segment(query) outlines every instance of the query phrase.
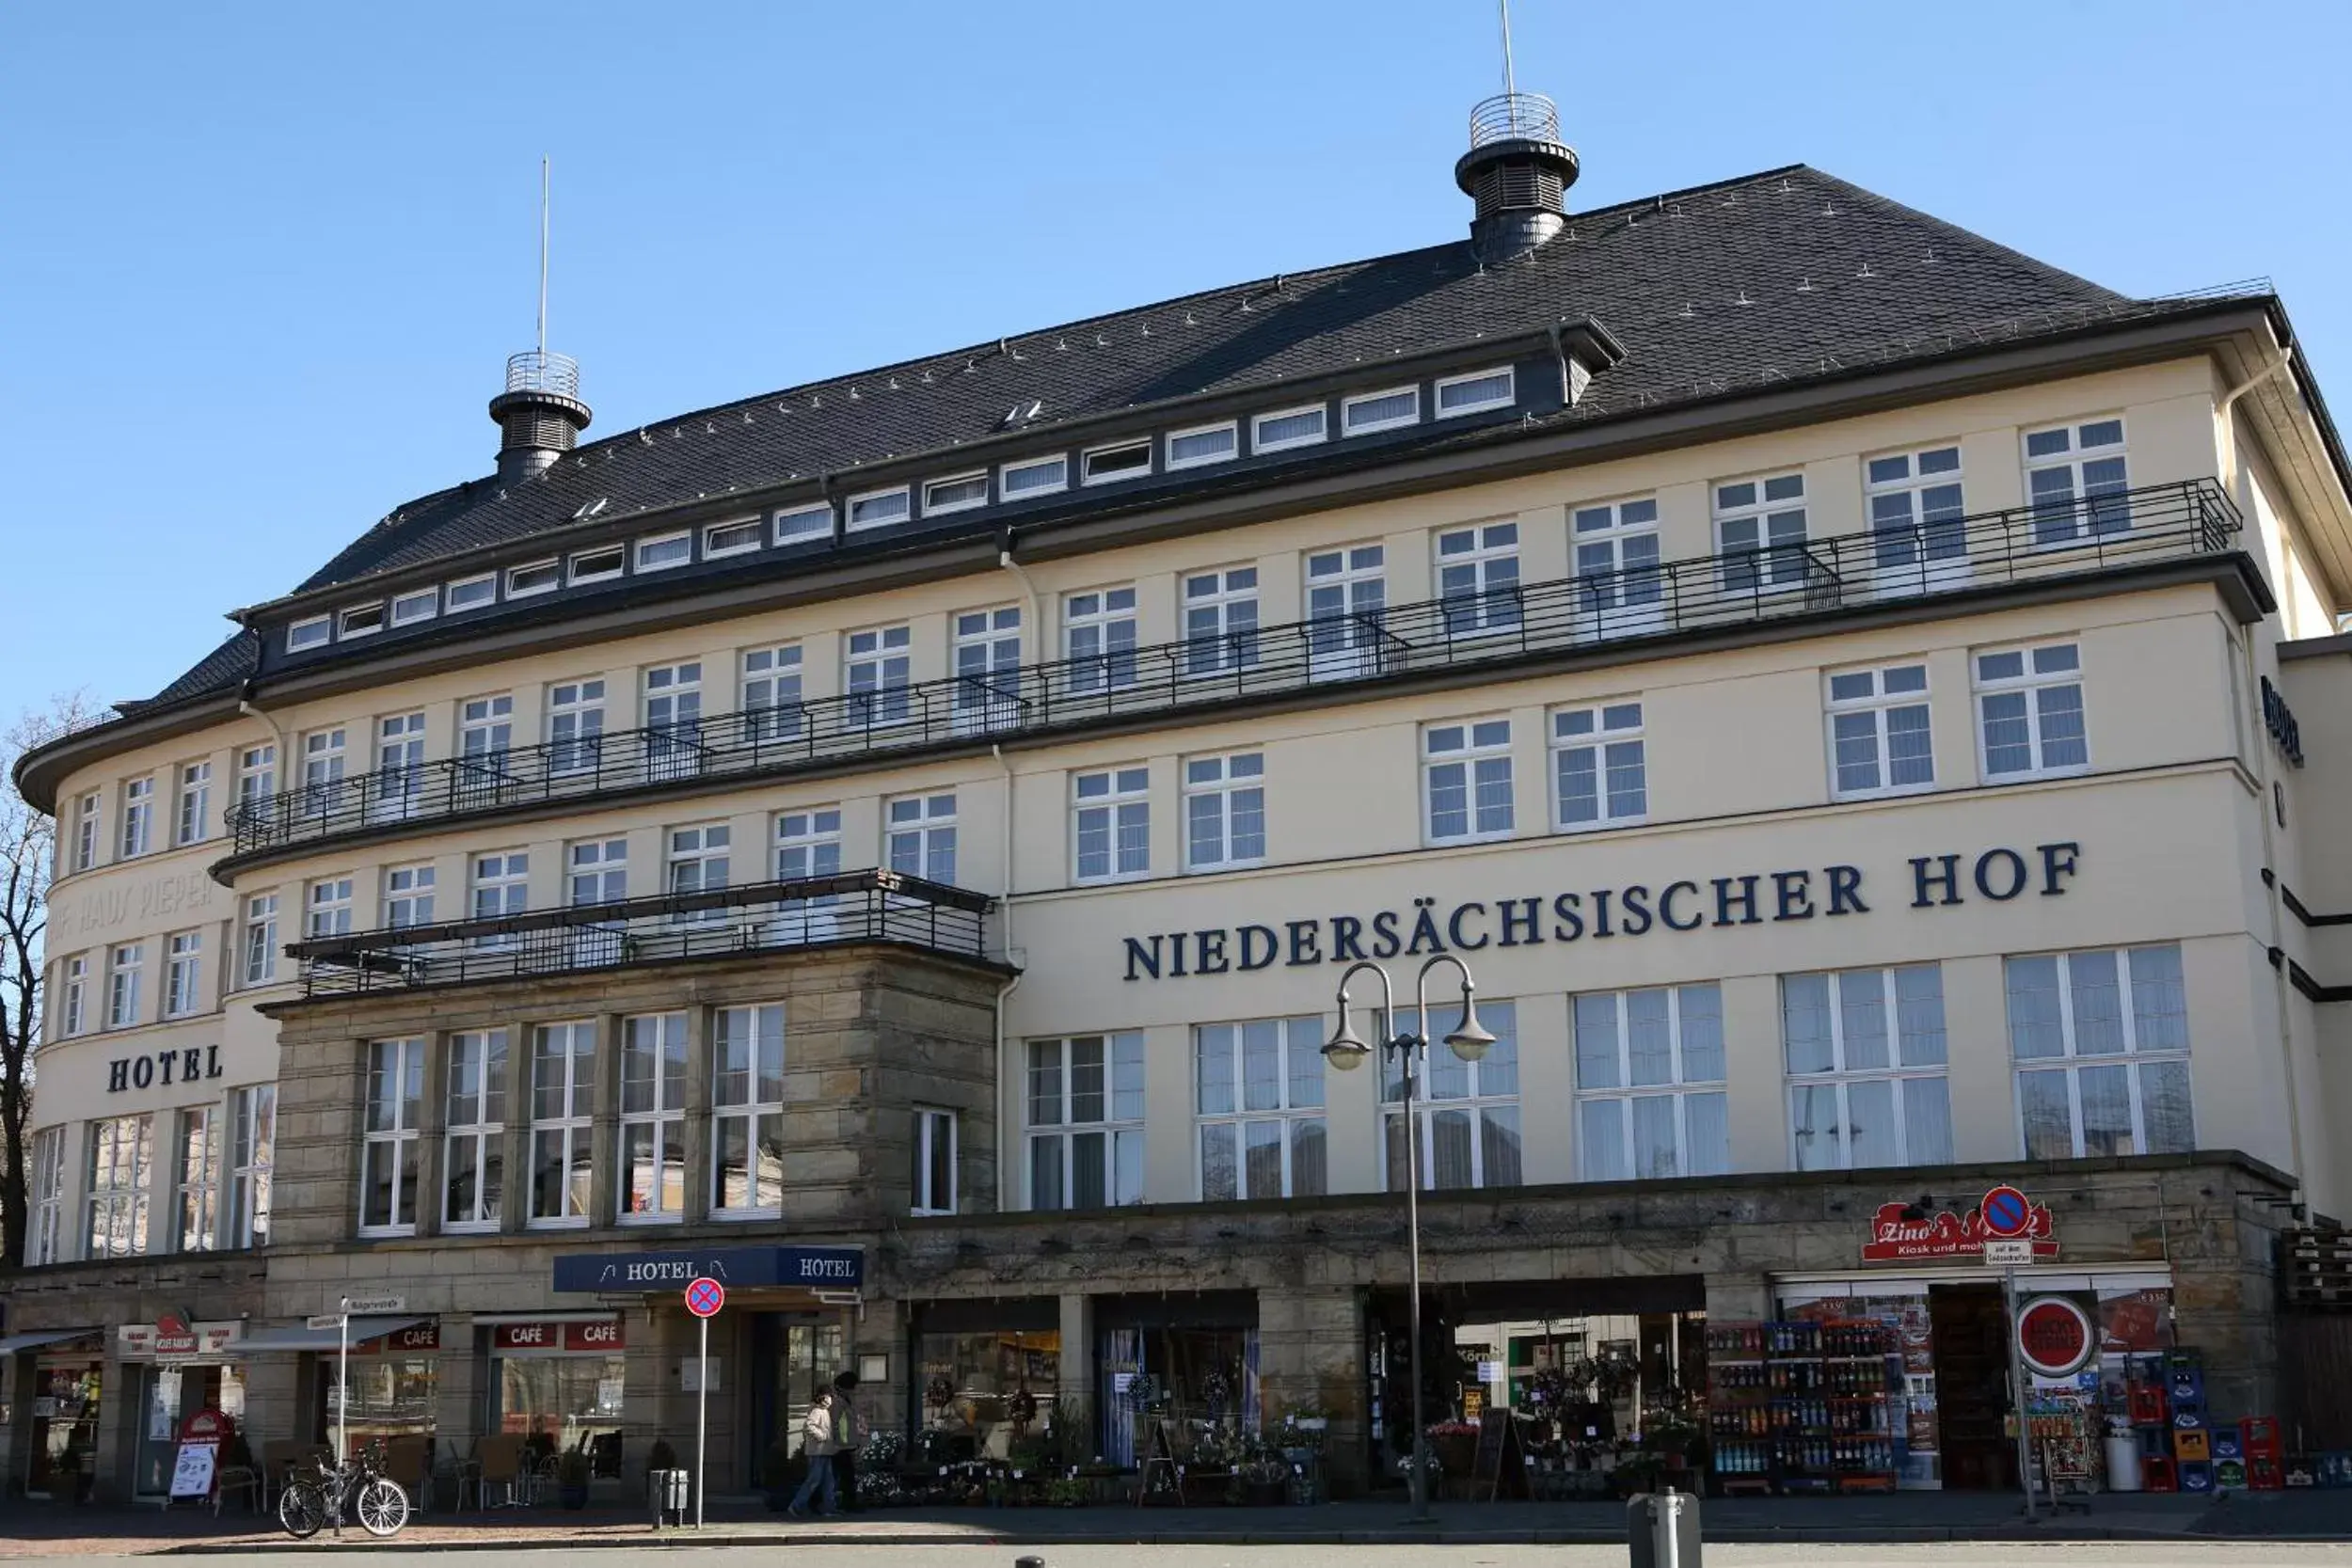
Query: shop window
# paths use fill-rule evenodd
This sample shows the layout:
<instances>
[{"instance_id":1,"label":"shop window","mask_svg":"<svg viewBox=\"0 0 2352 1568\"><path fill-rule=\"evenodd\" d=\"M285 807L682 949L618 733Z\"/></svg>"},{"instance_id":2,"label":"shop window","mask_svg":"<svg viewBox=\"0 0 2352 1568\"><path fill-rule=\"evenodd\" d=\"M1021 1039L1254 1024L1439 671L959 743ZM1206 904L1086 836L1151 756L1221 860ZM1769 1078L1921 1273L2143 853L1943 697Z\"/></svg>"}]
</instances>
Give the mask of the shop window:
<instances>
[{"instance_id":1,"label":"shop window","mask_svg":"<svg viewBox=\"0 0 2352 1568\"><path fill-rule=\"evenodd\" d=\"M1825 693L1834 798L1842 800L1904 793L1931 787L1934 782L1928 670L1923 662L1834 673L1828 675Z\"/></svg>"},{"instance_id":2,"label":"shop window","mask_svg":"<svg viewBox=\"0 0 2352 1568\"><path fill-rule=\"evenodd\" d=\"M1507 837L1514 832L1515 816L1510 720L1491 720L1427 726L1422 732L1423 769L1427 841L1433 845Z\"/></svg>"},{"instance_id":3,"label":"shop window","mask_svg":"<svg viewBox=\"0 0 2352 1568\"><path fill-rule=\"evenodd\" d=\"M1467 1063L1442 1041L1461 1022L1462 1008L1442 1006L1429 1016L1428 1047L1422 1054L1413 1112L1420 1124L1418 1158L1423 1191L1513 1186L1523 1180L1515 1002L1506 1000L1481 1003L1478 1018L1497 1037L1481 1060ZM1405 1190L1407 1161L1404 1139L1405 1090L1400 1063L1391 1054L1383 1062L1383 1164L1387 1190ZM1418 1015L1400 1010L1398 1027L1407 1033L1423 1034Z\"/></svg>"},{"instance_id":4,"label":"shop window","mask_svg":"<svg viewBox=\"0 0 2352 1568\"><path fill-rule=\"evenodd\" d=\"M1581 1180L1614 1180L1722 1174L1730 1167L1720 990L1714 984L1577 995L1573 1010Z\"/></svg>"},{"instance_id":5,"label":"shop window","mask_svg":"<svg viewBox=\"0 0 2352 1568\"><path fill-rule=\"evenodd\" d=\"M621 1190L618 1196L619 1217L623 1222L674 1221L683 1217L685 1164L684 1117L687 1061L687 1021L683 1012L631 1016L624 1022L621 1086Z\"/></svg>"},{"instance_id":6,"label":"shop window","mask_svg":"<svg viewBox=\"0 0 2352 1568\"><path fill-rule=\"evenodd\" d=\"M362 1144L360 1230L362 1234L409 1234L415 1226L424 1042L414 1037L373 1041L368 1048L367 1102Z\"/></svg>"},{"instance_id":7,"label":"shop window","mask_svg":"<svg viewBox=\"0 0 2352 1568\"><path fill-rule=\"evenodd\" d=\"M344 1422L353 1448L403 1436L433 1436L436 1425L438 1361L437 1328L424 1327L353 1346L348 1362L348 1408ZM322 1356L327 1374L318 1379L321 1402L315 1428L322 1438L334 1430L336 1384L332 1360ZM430 1348L403 1343L420 1337L427 1340Z\"/></svg>"},{"instance_id":8,"label":"shop window","mask_svg":"<svg viewBox=\"0 0 2352 1568\"><path fill-rule=\"evenodd\" d=\"M532 1191L529 1219L533 1226L585 1224L589 1218L595 1072L595 1023L582 1021L534 1026L532 1066Z\"/></svg>"},{"instance_id":9,"label":"shop window","mask_svg":"<svg viewBox=\"0 0 2352 1568\"><path fill-rule=\"evenodd\" d=\"M794 1455L802 1452L803 1424L809 1408L819 1392L830 1389L834 1379L847 1364L847 1336L843 1324L837 1323L783 1323L781 1354L774 1356L776 1408L783 1418L781 1430Z\"/></svg>"},{"instance_id":10,"label":"shop window","mask_svg":"<svg viewBox=\"0 0 2352 1568\"><path fill-rule=\"evenodd\" d=\"M270 1240L274 1147L275 1088L272 1085L247 1086L234 1092L230 1201L233 1245L241 1248L266 1245Z\"/></svg>"},{"instance_id":11,"label":"shop window","mask_svg":"<svg viewBox=\"0 0 2352 1568\"><path fill-rule=\"evenodd\" d=\"M1636 701L1555 711L1551 716L1551 741L1557 825L1564 831L1635 823L1646 818L1646 757L1642 704Z\"/></svg>"},{"instance_id":12,"label":"shop window","mask_svg":"<svg viewBox=\"0 0 2352 1568\"><path fill-rule=\"evenodd\" d=\"M780 1004L719 1008L712 1017L712 1057L714 1073L711 1199L714 1217L769 1217L781 1212L783 1186L782 1132L785 1062L784 1008Z\"/></svg>"},{"instance_id":13,"label":"shop window","mask_svg":"<svg viewBox=\"0 0 2352 1568\"><path fill-rule=\"evenodd\" d=\"M891 800L886 806L886 846L888 865L892 871L951 885L956 879L957 832L957 796L953 792Z\"/></svg>"},{"instance_id":14,"label":"shop window","mask_svg":"<svg viewBox=\"0 0 2352 1568\"><path fill-rule=\"evenodd\" d=\"M1939 966L1927 964L1890 969L1789 974L1781 978L1784 1051L1788 1076L1795 1167L1804 1170L1947 1164L1953 1158L1943 1000Z\"/></svg>"},{"instance_id":15,"label":"shop window","mask_svg":"<svg viewBox=\"0 0 2352 1568\"><path fill-rule=\"evenodd\" d=\"M2179 946L2169 945L2013 957L2005 959L2009 1031L2015 1064L2024 1153L2035 1159L2178 1152L2193 1149L2188 1025Z\"/></svg>"},{"instance_id":16,"label":"shop window","mask_svg":"<svg viewBox=\"0 0 2352 1568\"><path fill-rule=\"evenodd\" d=\"M217 1209L220 1153L218 1142L220 1117L215 1106L184 1107L178 1116L174 1250L181 1252L211 1251L218 1245Z\"/></svg>"},{"instance_id":17,"label":"shop window","mask_svg":"<svg viewBox=\"0 0 2352 1568\"><path fill-rule=\"evenodd\" d=\"M1260 864L1265 859L1264 764L1263 753L1251 752L1189 759L1184 764L1184 867L1187 872L1209 872Z\"/></svg>"},{"instance_id":18,"label":"shop window","mask_svg":"<svg viewBox=\"0 0 2352 1568\"><path fill-rule=\"evenodd\" d=\"M1499 523L1439 532L1436 544L1440 603L1449 638L1462 638L1499 634L1518 629L1522 618L1518 523Z\"/></svg>"},{"instance_id":19,"label":"shop window","mask_svg":"<svg viewBox=\"0 0 2352 1568\"><path fill-rule=\"evenodd\" d=\"M23 1262L30 1268L64 1261L64 1206L66 1128L59 1126L43 1129L35 1133L32 1144L29 1191L30 1204L28 1235Z\"/></svg>"},{"instance_id":20,"label":"shop window","mask_svg":"<svg viewBox=\"0 0 2352 1568\"><path fill-rule=\"evenodd\" d=\"M1979 652L1973 657L1979 719L1980 765L1987 782L2068 775L2089 768L2079 646L2071 642Z\"/></svg>"},{"instance_id":21,"label":"shop window","mask_svg":"<svg viewBox=\"0 0 2352 1568\"><path fill-rule=\"evenodd\" d=\"M914 1342L918 1364L923 1457L943 1464L1008 1453L1017 1437L1055 1439L1052 1424L1066 1413L1056 1404L1059 1393L1059 1334L1052 1329L1002 1329L960 1333L922 1333ZM1092 1452L1090 1444L1075 1439L1062 1442L1063 1452Z\"/></svg>"},{"instance_id":22,"label":"shop window","mask_svg":"<svg viewBox=\"0 0 2352 1568\"><path fill-rule=\"evenodd\" d=\"M447 1046L443 1228L447 1232L498 1229L502 1213L504 1128L508 1066L508 1033L503 1028L453 1034Z\"/></svg>"},{"instance_id":23,"label":"shop window","mask_svg":"<svg viewBox=\"0 0 2352 1568\"><path fill-rule=\"evenodd\" d=\"M138 1256L148 1251L149 1192L152 1148L152 1117L142 1115L93 1121L88 1124L88 1156L86 1167L85 1258L91 1259Z\"/></svg>"},{"instance_id":24,"label":"shop window","mask_svg":"<svg viewBox=\"0 0 2352 1568\"><path fill-rule=\"evenodd\" d=\"M1139 1202L1142 1198L1144 1088L1143 1037L1140 1031L1029 1041L1027 1067L1029 1207L1034 1210L1085 1210Z\"/></svg>"},{"instance_id":25,"label":"shop window","mask_svg":"<svg viewBox=\"0 0 2352 1568\"><path fill-rule=\"evenodd\" d=\"M952 1110L915 1107L912 1118L910 1186L912 1213L920 1214L952 1214L958 1211L957 1116Z\"/></svg>"},{"instance_id":26,"label":"shop window","mask_svg":"<svg viewBox=\"0 0 2352 1568\"><path fill-rule=\"evenodd\" d=\"M1197 1026L1194 1032L1200 1196L1205 1200L1319 1196L1327 1191L1322 1019L1319 1015Z\"/></svg>"}]
</instances>

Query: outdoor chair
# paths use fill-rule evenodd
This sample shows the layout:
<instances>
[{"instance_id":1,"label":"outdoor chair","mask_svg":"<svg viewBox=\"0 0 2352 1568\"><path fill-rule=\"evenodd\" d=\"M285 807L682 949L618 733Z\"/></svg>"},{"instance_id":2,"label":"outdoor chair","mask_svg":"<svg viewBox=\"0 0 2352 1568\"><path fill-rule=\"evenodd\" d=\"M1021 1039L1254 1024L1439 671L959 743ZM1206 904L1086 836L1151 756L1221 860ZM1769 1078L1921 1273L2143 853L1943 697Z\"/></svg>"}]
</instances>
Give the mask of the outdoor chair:
<instances>
[{"instance_id":1,"label":"outdoor chair","mask_svg":"<svg viewBox=\"0 0 2352 1568\"><path fill-rule=\"evenodd\" d=\"M485 1434L476 1440L473 1456L476 1466L475 1492L477 1506L485 1511L493 1508L524 1506L526 1496L522 1438L512 1434Z\"/></svg>"}]
</instances>

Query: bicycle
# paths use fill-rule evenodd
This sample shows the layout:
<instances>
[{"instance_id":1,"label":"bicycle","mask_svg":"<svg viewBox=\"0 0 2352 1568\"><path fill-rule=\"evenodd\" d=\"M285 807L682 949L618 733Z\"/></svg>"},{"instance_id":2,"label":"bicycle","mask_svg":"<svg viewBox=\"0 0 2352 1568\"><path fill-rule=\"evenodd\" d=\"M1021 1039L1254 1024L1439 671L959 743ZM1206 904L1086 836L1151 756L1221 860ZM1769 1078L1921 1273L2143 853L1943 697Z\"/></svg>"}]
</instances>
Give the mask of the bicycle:
<instances>
[{"instance_id":1,"label":"bicycle","mask_svg":"<svg viewBox=\"0 0 2352 1568\"><path fill-rule=\"evenodd\" d=\"M395 1535L407 1521L410 1504L404 1488L383 1473L381 1453L374 1445L361 1449L358 1457L292 1479L280 1497L278 1513L280 1525L294 1539L310 1539L331 1521L339 1529L347 1508L355 1513L361 1527L377 1539Z\"/></svg>"}]
</instances>

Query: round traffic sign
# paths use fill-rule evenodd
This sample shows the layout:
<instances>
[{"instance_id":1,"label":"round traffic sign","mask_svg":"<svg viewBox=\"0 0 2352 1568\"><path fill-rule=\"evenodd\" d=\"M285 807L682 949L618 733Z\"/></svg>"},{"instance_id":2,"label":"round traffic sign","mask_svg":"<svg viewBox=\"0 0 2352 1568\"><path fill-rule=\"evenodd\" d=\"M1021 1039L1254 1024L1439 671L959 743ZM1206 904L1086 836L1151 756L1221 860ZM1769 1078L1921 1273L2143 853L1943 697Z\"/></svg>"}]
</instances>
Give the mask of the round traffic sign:
<instances>
[{"instance_id":1,"label":"round traffic sign","mask_svg":"<svg viewBox=\"0 0 2352 1568\"><path fill-rule=\"evenodd\" d=\"M2016 1328L2017 1348L2027 1370L2045 1377L2070 1376L2088 1361L2099 1341L2089 1315L2081 1306L2066 1296L2047 1295L2031 1300L2019 1308Z\"/></svg>"},{"instance_id":2,"label":"round traffic sign","mask_svg":"<svg viewBox=\"0 0 2352 1568\"><path fill-rule=\"evenodd\" d=\"M2002 1185L1991 1189L1980 1201L1980 1212L1987 1230L1994 1236L2010 1238L2024 1235L2029 1227L2032 1212L2030 1201L2021 1191L2011 1186Z\"/></svg>"},{"instance_id":3,"label":"round traffic sign","mask_svg":"<svg viewBox=\"0 0 2352 1568\"><path fill-rule=\"evenodd\" d=\"M688 1310L696 1317L706 1319L715 1316L723 1307L725 1296L724 1287L715 1278L705 1276L693 1280L684 1291L684 1303Z\"/></svg>"}]
</instances>

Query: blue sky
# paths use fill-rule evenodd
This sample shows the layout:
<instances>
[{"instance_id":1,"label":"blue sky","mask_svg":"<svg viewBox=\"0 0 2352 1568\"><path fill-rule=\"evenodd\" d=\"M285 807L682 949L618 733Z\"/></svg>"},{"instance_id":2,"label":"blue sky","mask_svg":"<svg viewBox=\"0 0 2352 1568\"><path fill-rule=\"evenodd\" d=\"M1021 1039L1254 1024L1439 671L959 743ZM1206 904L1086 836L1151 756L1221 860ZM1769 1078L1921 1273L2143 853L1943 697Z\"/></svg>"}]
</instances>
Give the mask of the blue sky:
<instances>
[{"instance_id":1,"label":"blue sky","mask_svg":"<svg viewBox=\"0 0 2352 1568\"><path fill-rule=\"evenodd\" d=\"M597 435L777 387L1221 283L1435 243L1462 233L1469 208L1449 179L1470 103L1500 86L1492 0L1059 0L649 5L324 7L47 4L16 10L0 67L0 400L10 462L0 598L0 718L82 685L102 700L151 694L226 634L223 611L278 594L403 499L491 469L496 435L483 405L533 330L538 157L555 159L554 347L580 357ZM2352 421L2352 233L2343 169L2352 140L2340 64L2352 51L2352 5L1973 0L1969 5L1517 3L1518 83L1554 95L1586 170L1570 205L1585 208L1802 160L2129 293L2165 293L2267 273L2284 293L2309 358Z\"/></svg>"}]
</instances>

